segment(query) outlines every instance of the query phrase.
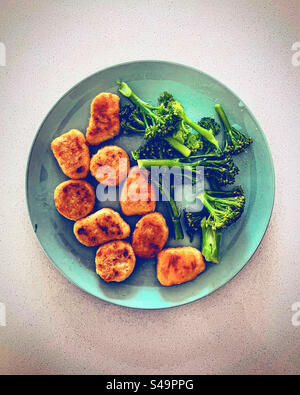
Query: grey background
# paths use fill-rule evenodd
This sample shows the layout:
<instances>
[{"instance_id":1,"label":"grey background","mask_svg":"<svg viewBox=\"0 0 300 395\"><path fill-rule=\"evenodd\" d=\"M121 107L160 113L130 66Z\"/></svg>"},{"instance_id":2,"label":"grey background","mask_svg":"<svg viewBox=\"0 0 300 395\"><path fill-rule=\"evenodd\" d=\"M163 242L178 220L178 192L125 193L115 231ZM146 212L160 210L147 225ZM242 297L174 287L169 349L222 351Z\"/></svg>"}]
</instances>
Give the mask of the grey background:
<instances>
[{"instance_id":1,"label":"grey background","mask_svg":"<svg viewBox=\"0 0 300 395\"><path fill-rule=\"evenodd\" d=\"M0 162L1 166L0 253L0 302L5 303L7 312L7 327L0 327L0 374L27 374L129 374L177 374L222 374L261 374L300 373L300 328L292 325L292 303L300 302L299 219L299 109L300 68L292 65L292 44L300 39L300 0L272 0L135 1L115 0L105 1L31 0L2 1L0 5L0 39L7 47L7 66L0 68ZM140 311L117 307L93 298L71 284L53 267L40 248L27 218L24 189L25 167L31 143L40 124L50 108L72 85L99 69L119 62L147 58L177 61L195 66L213 75L232 88L252 109L267 136L274 159L276 175L276 201L270 225L261 246L244 270L226 286L203 300L174 309L158 311Z\"/></svg>"}]
</instances>

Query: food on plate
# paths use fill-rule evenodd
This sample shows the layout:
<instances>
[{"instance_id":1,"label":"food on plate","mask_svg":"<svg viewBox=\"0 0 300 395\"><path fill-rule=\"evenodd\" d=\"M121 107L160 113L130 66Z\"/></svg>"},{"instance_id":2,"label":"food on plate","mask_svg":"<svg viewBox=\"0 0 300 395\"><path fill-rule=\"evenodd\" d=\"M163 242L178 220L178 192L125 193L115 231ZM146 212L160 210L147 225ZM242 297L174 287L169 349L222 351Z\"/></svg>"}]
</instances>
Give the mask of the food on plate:
<instances>
[{"instance_id":1,"label":"food on plate","mask_svg":"<svg viewBox=\"0 0 300 395\"><path fill-rule=\"evenodd\" d=\"M161 251L157 257L157 277L160 283L165 286L169 286L183 283L194 279L198 275L205 270L205 263L201 253L198 249L191 247L179 247L175 248L168 248Z\"/></svg>"},{"instance_id":2,"label":"food on plate","mask_svg":"<svg viewBox=\"0 0 300 395\"><path fill-rule=\"evenodd\" d=\"M220 104L216 104L215 109L219 116L221 120L224 127L225 137L225 143L224 152L228 153L232 155L236 155L242 152L253 142L252 138L245 135L230 124L228 119L224 110Z\"/></svg>"},{"instance_id":3,"label":"food on plate","mask_svg":"<svg viewBox=\"0 0 300 395\"><path fill-rule=\"evenodd\" d=\"M132 102L120 108L118 95L103 91L93 99L86 137L77 129L73 129L52 141L51 148L63 172L71 179L58 185L54 193L55 206L61 215L75 222L73 230L78 241L88 247L99 246L95 260L97 274L106 282L121 282L130 276L134 269L137 256L141 258L152 258L157 256L157 279L163 286L170 286L190 281L205 270L205 262L219 263L222 232L241 217L245 206L245 195L241 187L236 187L231 191L222 191L222 187L233 184L239 171L232 157L245 151L253 140L230 123L224 109L219 103L214 107L223 127L212 116L206 116L195 122L190 119L181 103L168 92L163 92L158 98L156 105L145 102L133 92L126 82L117 81L119 92ZM175 200L175 178L190 182L191 187L200 182L203 187L203 174L212 189L195 194L195 202L201 202L201 211L184 210L184 220L186 231L191 240L196 232L201 233L201 251L189 246L163 249L169 237L169 228L163 215L155 211L157 194L163 198L169 212L171 237L177 240L184 238L180 211ZM123 240L130 236L130 227L117 212L107 207L91 214L95 203L95 190L88 182L79 179L86 177L89 171L98 182L106 186L116 186L125 180L121 191L120 202L122 213L127 216L144 215L136 224L132 237L132 245ZM131 153L131 157L138 164L130 169L130 160L126 151L120 147L112 144L102 147L90 158L88 144L97 145L118 136L121 130L125 134L137 133L144 138L144 143ZM171 185L166 184L167 177L160 176L149 179L154 167L162 169L180 169L182 173L171 178ZM219 146L218 134L223 134L224 147Z\"/></svg>"},{"instance_id":4,"label":"food on plate","mask_svg":"<svg viewBox=\"0 0 300 395\"><path fill-rule=\"evenodd\" d=\"M137 223L132 237L132 246L134 251L136 255L142 258L150 258L154 257L161 251L168 239L169 234L169 230L166 222L164 217L158 211L153 213L147 214L140 219Z\"/></svg>"},{"instance_id":5,"label":"food on plate","mask_svg":"<svg viewBox=\"0 0 300 395\"><path fill-rule=\"evenodd\" d=\"M77 129L73 129L68 132L54 139L51 144L51 148L54 155L60 167L64 174L70 178L75 179L81 179L86 177L89 171L90 158L89 151L84 134Z\"/></svg>"},{"instance_id":6,"label":"food on plate","mask_svg":"<svg viewBox=\"0 0 300 395\"><path fill-rule=\"evenodd\" d=\"M109 208L104 208L86 217L75 222L73 230L78 241L88 247L97 246L112 240L122 239L127 238L130 234L130 227L122 218L119 213Z\"/></svg>"},{"instance_id":7,"label":"food on plate","mask_svg":"<svg viewBox=\"0 0 300 395\"><path fill-rule=\"evenodd\" d=\"M128 216L137 215L143 215L155 211L156 203L155 189L153 185L148 182L149 174L148 170L140 169L136 166L130 169L128 176L123 186L121 194L120 201L121 208L123 213Z\"/></svg>"},{"instance_id":8,"label":"food on plate","mask_svg":"<svg viewBox=\"0 0 300 395\"><path fill-rule=\"evenodd\" d=\"M121 111L121 118L122 128L128 132L132 132L144 133L145 139L153 139L160 138L164 139L176 150L185 157L188 157L202 147L202 137L215 147L216 151L220 151L219 144L214 135L213 130L208 130L193 121L187 116L181 103L174 98L170 93L165 92L158 97L158 107L147 103L136 95L131 89L126 82L117 81L120 93L133 102L136 108L131 110L129 106ZM190 127L197 132L197 133L190 132Z\"/></svg>"},{"instance_id":9,"label":"food on plate","mask_svg":"<svg viewBox=\"0 0 300 395\"><path fill-rule=\"evenodd\" d=\"M187 228L187 232L191 239L196 232L202 232L202 253L207 261L215 263L219 263L219 250L221 238L221 231L225 229L238 220L241 216L244 210L245 204L245 194L240 186L231 191L205 191L195 198L198 199L203 203L205 209L198 212L185 212L185 220Z\"/></svg>"},{"instance_id":10,"label":"food on plate","mask_svg":"<svg viewBox=\"0 0 300 395\"><path fill-rule=\"evenodd\" d=\"M127 242L121 240L117 240L105 244L99 247L97 251L95 260L96 266L96 272L104 281L109 282L116 281L114 282L119 282L123 281L129 277L133 271L135 266L136 258L132 246Z\"/></svg>"},{"instance_id":11,"label":"food on plate","mask_svg":"<svg viewBox=\"0 0 300 395\"><path fill-rule=\"evenodd\" d=\"M202 168L204 168L204 175L219 186L224 186L232 184L235 182L235 176L238 174L239 170L233 161L231 157L223 153L216 155L211 154L199 155L194 155L193 158L188 161L184 158L162 159L139 159L138 162L139 167L148 168L155 166L161 167L162 166L166 166L170 168L179 168L183 170L190 168L193 172L188 171L183 173L183 175L190 178L191 176L195 184L201 179L203 173Z\"/></svg>"},{"instance_id":12,"label":"food on plate","mask_svg":"<svg viewBox=\"0 0 300 395\"><path fill-rule=\"evenodd\" d=\"M91 114L87 130L86 137L89 144L93 145L97 145L105 141L113 138L118 135L120 131L119 108L119 98L117 95L110 93L102 92L94 98L91 104Z\"/></svg>"},{"instance_id":13,"label":"food on plate","mask_svg":"<svg viewBox=\"0 0 300 395\"><path fill-rule=\"evenodd\" d=\"M126 177L129 171L130 167L130 161L128 155L125 150L120 147L111 145L99 149L97 153L91 158L90 167L91 174L97 179L97 181L105 185L112 186L119 185Z\"/></svg>"},{"instance_id":14,"label":"food on plate","mask_svg":"<svg viewBox=\"0 0 300 395\"><path fill-rule=\"evenodd\" d=\"M92 211L95 203L95 195L94 188L87 182L83 180L68 180L63 182L57 186L54 192L54 199L55 205L59 213L65 217L71 220L77 220L86 216Z\"/></svg>"}]
</instances>

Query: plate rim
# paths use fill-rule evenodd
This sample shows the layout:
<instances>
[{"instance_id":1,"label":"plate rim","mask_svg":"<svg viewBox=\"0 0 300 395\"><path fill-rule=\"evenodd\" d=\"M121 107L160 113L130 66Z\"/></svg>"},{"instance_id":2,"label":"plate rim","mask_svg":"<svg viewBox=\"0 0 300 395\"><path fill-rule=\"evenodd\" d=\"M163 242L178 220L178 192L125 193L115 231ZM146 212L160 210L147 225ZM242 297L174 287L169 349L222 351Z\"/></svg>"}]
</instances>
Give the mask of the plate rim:
<instances>
[{"instance_id":1,"label":"plate rim","mask_svg":"<svg viewBox=\"0 0 300 395\"><path fill-rule=\"evenodd\" d=\"M51 108L46 114L36 132L31 144L27 160L25 175L25 190L27 213L29 217L33 232L41 248L45 255L60 273L71 283L84 292L98 299L107 303L132 309L145 310L159 310L179 307L189 304L207 297L217 291L235 278L245 267L253 257L260 246L265 236L270 223L274 208L276 187L274 163L268 140L257 119L247 104L240 97L237 93L220 80L208 73L194 66L178 62L154 59L141 59L137 60L129 61L119 63L104 67L82 79L74 85L53 104ZM91 291L84 288L78 284L54 262L42 244L34 228L29 205L29 190L28 186L29 178L29 168L31 161L34 146L42 128L48 118L59 103L80 85L89 79L105 71L122 66L129 66L137 63L158 63L181 67L205 75L228 90L233 96L242 101L251 116L257 125L265 143L270 160L272 179L272 202L269 217L262 235L255 249L249 255L246 261L232 277L223 282L207 294L200 296L193 296L187 301L172 303L170 301L168 305L157 307L142 307L121 302L122 300L115 301L105 296L101 296L97 295Z\"/></svg>"}]
</instances>

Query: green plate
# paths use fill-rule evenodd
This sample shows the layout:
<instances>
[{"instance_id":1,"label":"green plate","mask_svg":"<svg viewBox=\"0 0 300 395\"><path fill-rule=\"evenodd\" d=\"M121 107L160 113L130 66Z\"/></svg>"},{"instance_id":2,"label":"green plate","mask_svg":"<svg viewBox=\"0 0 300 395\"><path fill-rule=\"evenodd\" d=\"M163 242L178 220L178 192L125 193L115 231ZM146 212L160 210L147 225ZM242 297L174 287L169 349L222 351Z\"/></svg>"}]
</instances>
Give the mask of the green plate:
<instances>
[{"instance_id":1,"label":"green plate","mask_svg":"<svg viewBox=\"0 0 300 395\"><path fill-rule=\"evenodd\" d=\"M274 198L274 172L272 159L266 139L254 116L240 98L224 85L212 77L194 68L179 64L162 61L138 61L117 65L100 71L81 82L64 95L49 113L38 131L32 146L28 162L26 180L28 210L34 231L44 251L57 268L71 281L82 289L103 300L119 305L144 309L167 308L191 302L210 294L233 278L244 266L254 253L262 239L270 219ZM157 282L155 271L155 260L138 260L133 274L123 283L105 283L96 275L94 260L97 248L86 248L77 241L72 233L73 222L66 219L57 212L53 200L53 191L60 182L66 180L50 150L50 144L53 139L74 127L84 132L88 124L90 101L101 91L118 92L115 81L119 79L128 82L139 96L153 103L161 92L167 90L182 102L188 115L196 121L204 116L214 116L214 104L218 102L224 106L230 119L238 126L242 127L253 138L254 142L247 152L237 156L235 160L240 170L236 183L243 186L246 196L245 212L241 219L224 232L221 247L221 261L220 265L208 264L205 272L192 281L178 286L164 287ZM140 140L135 136L120 136L112 141L129 151L138 147ZM192 245L186 236L183 241L169 240L167 246L177 246L190 245L200 248L199 238L195 237ZM119 202L106 204L98 202L95 208L110 207L119 210ZM123 217L133 228L139 217ZM165 214L163 203L158 203L158 210ZM100 147L93 147L93 152Z\"/></svg>"}]
</instances>

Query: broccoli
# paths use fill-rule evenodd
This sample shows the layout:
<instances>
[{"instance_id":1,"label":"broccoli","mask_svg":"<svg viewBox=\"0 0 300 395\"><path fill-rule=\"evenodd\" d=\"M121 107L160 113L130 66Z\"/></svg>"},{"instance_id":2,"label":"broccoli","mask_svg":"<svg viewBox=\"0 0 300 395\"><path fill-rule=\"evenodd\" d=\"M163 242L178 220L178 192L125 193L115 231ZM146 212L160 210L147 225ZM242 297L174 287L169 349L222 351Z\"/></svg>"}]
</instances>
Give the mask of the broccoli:
<instances>
[{"instance_id":1,"label":"broccoli","mask_svg":"<svg viewBox=\"0 0 300 395\"><path fill-rule=\"evenodd\" d=\"M167 107L170 101L174 101L174 99L173 95L167 92L164 92L159 96L158 101L159 104L163 104L166 108Z\"/></svg>"},{"instance_id":2,"label":"broccoli","mask_svg":"<svg viewBox=\"0 0 300 395\"><path fill-rule=\"evenodd\" d=\"M204 217L201 222L202 238L202 245L201 250L202 254L208 262L218 263L220 262L219 255L219 251L222 233L220 230L215 230L209 225L207 225L206 218Z\"/></svg>"},{"instance_id":3,"label":"broccoli","mask_svg":"<svg viewBox=\"0 0 300 395\"><path fill-rule=\"evenodd\" d=\"M205 191L196 197L201 200L205 208L205 212L185 212L184 216L187 232L192 240L193 235L201 229L202 231L202 253L206 260L210 262L219 263L219 249L221 237L221 232L239 219L243 212L245 204L245 198L244 193L241 187L237 187L232 191Z\"/></svg>"},{"instance_id":4,"label":"broccoli","mask_svg":"<svg viewBox=\"0 0 300 395\"><path fill-rule=\"evenodd\" d=\"M170 146L168 142L164 139L158 139L151 140L147 140L145 144L141 146L136 150L131 152L131 155L134 160L149 158L154 159L173 158L178 157L178 152Z\"/></svg>"},{"instance_id":5,"label":"broccoli","mask_svg":"<svg viewBox=\"0 0 300 395\"><path fill-rule=\"evenodd\" d=\"M233 155L236 155L244 151L253 141L251 137L247 137L241 132L234 128L229 122L224 110L220 104L216 104L215 109L219 116L223 124L225 132L225 144L224 151Z\"/></svg>"},{"instance_id":6,"label":"broccoli","mask_svg":"<svg viewBox=\"0 0 300 395\"><path fill-rule=\"evenodd\" d=\"M129 105L124 105L119 114L120 116L120 126L124 134L137 133L145 134L145 124L142 115L138 108L133 108L133 107Z\"/></svg>"},{"instance_id":7,"label":"broccoli","mask_svg":"<svg viewBox=\"0 0 300 395\"><path fill-rule=\"evenodd\" d=\"M173 118L180 120L184 126L185 124L189 126L193 129L213 145L215 146L216 151L220 151L219 145L217 140L215 139L214 134L212 130L208 130L202 127L198 124L191 120L186 114L182 105L179 101L175 100L169 100L169 101L166 108Z\"/></svg>"},{"instance_id":8,"label":"broccoli","mask_svg":"<svg viewBox=\"0 0 300 395\"><path fill-rule=\"evenodd\" d=\"M184 112L182 105L177 101L175 101L172 95L165 92L158 98L159 106L154 106L144 101L137 96L125 82L117 81L120 93L132 101L135 105L138 111L132 115L129 110L121 111L121 126L123 130L134 131L138 132L143 130L145 139L151 139L162 138L166 139L171 146L183 155L187 157L196 152L203 147L201 136L203 136L211 141L219 149L218 144L213 135L213 131L207 130L196 124L188 118ZM189 128L190 126L199 133L192 133Z\"/></svg>"},{"instance_id":9,"label":"broccoli","mask_svg":"<svg viewBox=\"0 0 300 395\"><path fill-rule=\"evenodd\" d=\"M190 177L190 173L185 173L185 176L192 178L192 181L195 182L199 173L197 167L203 166L205 176L210 180L219 185L234 184L235 178L239 171L237 167L234 163L231 157L225 154L215 155L216 156L208 155L200 155L191 157L187 159L183 158L161 159L153 159L147 158L138 160L139 167L151 168L153 166L166 166L170 168L174 167L178 167L182 169L189 168L191 169L192 174Z\"/></svg>"},{"instance_id":10,"label":"broccoli","mask_svg":"<svg viewBox=\"0 0 300 395\"><path fill-rule=\"evenodd\" d=\"M198 197L202 202L209 213L206 223L212 227L212 229L224 229L232 224L238 220L243 212L245 204L245 199L244 192L240 186L231 191L205 191L198 196Z\"/></svg>"},{"instance_id":11,"label":"broccoli","mask_svg":"<svg viewBox=\"0 0 300 395\"><path fill-rule=\"evenodd\" d=\"M166 199L167 208L173 225L174 237L175 240L180 240L184 238L183 230L181 224L180 220L181 214L178 209L174 200L170 193L167 190L162 183L163 182L159 182L158 186L162 195L165 195ZM153 182L157 185L155 181ZM173 188L170 189L173 190Z\"/></svg>"},{"instance_id":12,"label":"broccoli","mask_svg":"<svg viewBox=\"0 0 300 395\"><path fill-rule=\"evenodd\" d=\"M203 117L198 123L200 126L208 130L212 130L214 136L216 136L220 131L220 125L216 122L214 118L208 117ZM202 151L206 154L210 154L210 153L214 154L218 154L220 150L216 150L216 146L212 144L207 140L204 139L203 142Z\"/></svg>"},{"instance_id":13,"label":"broccoli","mask_svg":"<svg viewBox=\"0 0 300 395\"><path fill-rule=\"evenodd\" d=\"M200 126L208 130L212 130L214 136L216 136L220 131L220 125L216 122L214 118L208 117L203 117L198 123Z\"/></svg>"}]
</instances>

